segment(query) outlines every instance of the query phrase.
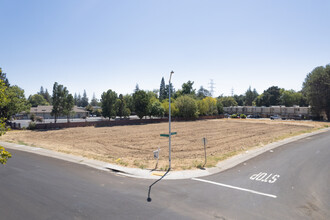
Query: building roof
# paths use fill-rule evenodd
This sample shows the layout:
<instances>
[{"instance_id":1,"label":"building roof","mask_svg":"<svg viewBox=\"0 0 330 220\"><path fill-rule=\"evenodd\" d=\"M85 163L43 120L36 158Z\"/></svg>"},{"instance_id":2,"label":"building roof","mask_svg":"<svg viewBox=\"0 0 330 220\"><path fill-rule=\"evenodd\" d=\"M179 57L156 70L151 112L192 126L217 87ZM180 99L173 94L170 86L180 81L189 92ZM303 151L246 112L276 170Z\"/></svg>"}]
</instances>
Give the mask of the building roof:
<instances>
[{"instance_id":1,"label":"building roof","mask_svg":"<svg viewBox=\"0 0 330 220\"><path fill-rule=\"evenodd\" d=\"M31 115L33 113L51 113L51 112L53 108L53 106L38 106L36 107L31 107L30 111ZM83 113L87 112L84 108L75 106L73 108L73 112L79 113Z\"/></svg>"}]
</instances>

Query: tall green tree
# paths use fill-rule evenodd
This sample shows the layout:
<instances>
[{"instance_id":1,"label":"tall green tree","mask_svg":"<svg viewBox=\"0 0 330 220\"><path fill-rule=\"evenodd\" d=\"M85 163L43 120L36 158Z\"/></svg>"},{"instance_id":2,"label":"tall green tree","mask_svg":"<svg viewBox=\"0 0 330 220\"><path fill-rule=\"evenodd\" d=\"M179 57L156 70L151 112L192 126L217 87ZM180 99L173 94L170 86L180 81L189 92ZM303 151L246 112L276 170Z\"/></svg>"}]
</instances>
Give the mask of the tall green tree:
<instances>
[{"instance_id":1,"label":"tall green tree","mask_svg":"<svg viewBox=\"0 0 330 220\"><path fill-rule=\"evenodd\" d=\"M135 112L141 120L144 116L148 115L149 100L150 96L143 90L137 90L133 95L133 99Z\"/></svg>"},{"instance_id":2,"label":"tall green tree","mask_svg":"<svg viewBox=\"0 0 330 220\"><path fill-rule=\"evenodd\" d=\"M199 90L197 92L197 98L202 99L204 99L206 97L212 97L211 93L206 89L202 86L201 86Z\"/></svg>"},{"instance_id":3,"label":"tall green tree","mask_svg":"<svg viewBox=\"0 0 330 220\"><path fill-rule=\"evenodd\" d=\"M280 92L280 88L276 86L271 86L273 87L270 87L266 90L262 93L264 94L259 95L256 101L257 106L267 106L265 107L280 105L280 98L281 94Z\"/></svg>"},{"instance_id":4,"label":"tall green tree","mask_svg":"<svg viewBox=\"0 0 330 220\"><path fill-rule=\"evenodd\" d=\"M195 89L193 89L193 87L194 81L190 81L190 79L187 83L183 83L182 86L182 95L187 95L191 94L195 95Z\"/></svg>"},{"instance_id":5,"label":"tall green tree","mask_svg":"<svg viewBox=\"0 0 330 220\"><path fill-rule=\"evenodd\" d=\"M159 91L159 101L161 102L165 99L167 98L166 89L166 87L164 77L162 77Z\"/></svg>"},{"instance_id":6,"label":"tall green tree","mask_svg":"<svg viewBox=\"0 0 330 220\"><path fill-rule=\"evenodd\" d=\"M67 116L68 120L68 121L74 105L74 100L72 95L68 92L67 88L62 85L55 82L53 86L53 94L52 96L53 106L52 110L51 115L54 116L54 123L56 123L59 116L63 115Z\"/></svg>"},{"instance_id":7,"label":"tall green tree","mask_svg":"<svg viewBox=\"0 0 330 220\"><path fill-rule=\"evenodd\" d=\"M67 88L63 88L66 90L64 90L63 105L63 114L67 116L67 122L71 122L69 120L70 117L73 113L74 103L74 99L71 93L70 95L69 92L65 89Z\"/></svg>"},{"instance_id":8,"label":"tall green tree","mask_svg":"<svg viewBox=\"0 0 330 220\"><path fill-rule=\"evenodd\" d=\"M311 72L307 75L303 84L303 91L306 95L308 101L312 108L313 113L320 117L325 114L328 120L330 120L330 63L324 67L322 66L317 67Z\"/></svg>"},{"instance_id":9,"label":"tall green tree","mask_svg":"<svg viewBox=\"0 0 330 220\"><path fill-rule=\"evenodd\" d=\"M33 94L35 95L30 95L28 99L29 104L30 103L32 107L43 106L47 105L48 106L49 104L44 98L42 95L38 94Z\"/></svg>"},{"instance_id":10,"label":"tall green tree","mask_svg":"<svg viewBox=\"0 0 330 220\"><path fill-rule=\"evenodd\" d=\"M125 94L127 95L123 95L125 96L123 97L125 101L128 108L129 108L130 112L134 112L135 111L134 107L133 96L130 94Z\"/></svg>"},{"instance_id":11,"label":"tall green tree","mask_svg":"<svg viewBox=\"0 0 330 220\"><path fill-rule=\"evenodd\" d=\"M165 110L161 103L160 104L159 100L156 99L155 101L151 103L150 114L153 116L159 117L163 117L165 112Z\"/></svg>"},{"instance_id":12,"label":"tall green tree","mask_svg":"<svg viewBox=\"0 0 330 220\"><path fill-rule=\"evenodd\" d=\"M116 104L117 114L120 118L124 117L128 117L130 115L130 111L126 104L126 102L123 95L121 94L120 94L118 99L117 100Z\"/></svg>"},{"instance_id":13,"label":"tall green tree","mask_svg":"<svg viewBox=\"0 0 330 220\"><path fill-rule=\"evenodd\" d=\"M243 95L235 95L233 96L235 100L236 101L238 106L244 106L245 102L245 96Z\"/></svg>"},{"instance_id":14,"label":"tall green tree","mask_svg":"<svg viewBox=\"0 0 330 220\"><path fill-rule=\"evenodd\" d=\"M83 95L84 96L82 96L80 105L81 107L85 107L89 104L87 94L85 89Z\"/></svg>"},{"instance_id":15,"label":"tall green tree","mask_svg":"<svg viewBox=\"0 0 330 220\"><path fill-rule=\"evenodd\" d=\"M111 118L115 118L117 113L116 109L117 93L110 89L106 92L103 92L101 96L101 102L102 112L102 116L106 118L107 117L108 117L110 121Z\"/></svg>"},{"instance_id":16,"label":"tall green tree","mask_svg":"<svg viewBox=\"0 0 330 220\"><path fill-rule=\"evenodd\" d=\"M245 101L244 105L247 106L252 106L254 101L255 101L259 94L257 92L255 88L252 92L251 87L250 85L248 89L245 93Z\"/></svg>"},{"instance_id":17,"label":"tall green tree","mask_svg":"<svg viewBox=\"0 0 330 220\"><path fill-rule=\"evenodd\" d=\"M95 93L93 93L93 97L90 104L93 106L98 106L98 101L95 96Z\"/></svg>"},{"instance_id":18,"label":"tall green tree","mask_svg":"<svg viewBox=\"0 0 330 220\"><path fill-rule=\"evenodd\" d=\"M187 95L183 95L183 96L178 97L175 102L175 105L178 110L178 116L182 117L186 119L193 118L197 118L198 116L198 107L195 99Z\"/></svg>"},{"instance_id":19,"label":"tall green tree","mask_svg":"<svg viewBox=\"0 0 330 220\"><path fill-rule=\"evenodd\" d=\"M24 95L24 90L19 87L15 85L16 86L10 86L5 90L7 98L7 100L6 105L2 105L1 109L0 110L0 117L5 118L10 121L13 115L23 112L28 112L30 108L30 106Z\"/></svg>"}]
</instances>

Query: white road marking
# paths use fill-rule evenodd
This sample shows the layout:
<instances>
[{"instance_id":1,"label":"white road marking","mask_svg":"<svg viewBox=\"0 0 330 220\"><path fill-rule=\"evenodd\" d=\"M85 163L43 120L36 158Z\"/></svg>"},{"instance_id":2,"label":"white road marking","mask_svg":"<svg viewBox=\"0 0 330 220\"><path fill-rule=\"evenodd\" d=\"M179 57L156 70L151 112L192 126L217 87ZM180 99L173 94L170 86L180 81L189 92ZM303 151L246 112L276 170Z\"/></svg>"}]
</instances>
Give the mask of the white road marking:
<instances>
[{"instance_id":1,"label":"white road marking","mask_svg":"<svg viewBox=\"0 0 330 220\"><path fill-rule=\"evenodd\" d=\"M198 181L212 184L221 186L225 187L239 190L248 192L260 195L267 196L273 198L277 198L277 196L276 195L268 194L252 190L239 187L229 185L215 182L207 180L196 178L192 178L192 180L194 180Z\"/></svg>"}]
</instances>

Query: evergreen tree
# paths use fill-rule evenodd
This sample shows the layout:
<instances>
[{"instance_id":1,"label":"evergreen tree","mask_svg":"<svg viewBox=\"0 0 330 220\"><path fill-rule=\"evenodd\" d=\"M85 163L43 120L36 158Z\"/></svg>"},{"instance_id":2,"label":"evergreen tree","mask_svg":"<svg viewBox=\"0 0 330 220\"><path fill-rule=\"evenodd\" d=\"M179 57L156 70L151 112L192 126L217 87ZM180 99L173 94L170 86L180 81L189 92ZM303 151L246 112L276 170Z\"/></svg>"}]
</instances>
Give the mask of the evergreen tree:
<instances>
[{"instance_id":1,"label":"evergreen tree","mask_svg":"<svg viewBox=\"0 0 330 220\"><path fill-rule=\"evenodd\" d=\"M76 92L74 95L74 105L77 106L78 106L78 97Z\"/></svg>"},{"instance_id":2,"label":"evergreen tree","mask_svg":"<svg viewBox=\"0 0 330 220\"><path fill-rule=\"evenodd\" d=\"M136 92L140 90L139 87L139 85L137 83L134 91L135 92Z\"/></svg>"},{"instance_id":3,"label":"evergreen tree","mask_svg":"<svg viewBox=\"0 0 330 220\"><path fill-rule=\"evenodd\" d=\"M166 91L166 87L164 77L162 77L162 78L159 91L159 100L160 102L165 99L167 98Z\"/></svg>"},{"instance_id":4,"label":"evergreen tree","mask_svg":"<svg viewBox=\"0 0 330 220\"><path fill-rule=\"evenodd\" d=\"M90 104L93 106L97 106L98 105L98 101L95 96L95 93L93 93L93 97Z\"/></svg>"},{"instance_id":5,"label":"evergreen tree","mask_svg":"<svg viewBox=\"0 0 330 220\"><path fill-rule=\"evenodd\" d=\"M81 105L80 103L81 107L86 107L87 106L89 102L88 103L88 98L86 92L86 90L84 90L83 97L81 99Z\"/></svg>"},{"instance_id":6,"label":"evergreen tree","mask_svg":"<svg viewBox=\"0 0 330 220\"><path fill-rule=\"evenodd\" d=\"M51 96L48 91L48 89L46 89L44 94L44 98L47 102L51 104L52 100L51 101Z\"/></svg>"}]
</instances>

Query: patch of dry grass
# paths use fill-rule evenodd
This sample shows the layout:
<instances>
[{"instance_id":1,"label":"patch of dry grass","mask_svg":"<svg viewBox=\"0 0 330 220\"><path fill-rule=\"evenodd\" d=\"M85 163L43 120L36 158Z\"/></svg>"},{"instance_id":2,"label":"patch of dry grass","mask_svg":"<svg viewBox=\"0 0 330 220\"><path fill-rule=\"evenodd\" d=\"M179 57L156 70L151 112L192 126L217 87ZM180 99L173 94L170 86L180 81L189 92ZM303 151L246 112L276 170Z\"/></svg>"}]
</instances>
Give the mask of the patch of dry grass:
<instances>
[{"instance_id":1,"label":"patch of dry grass","mask_svg":"<svg viewBox=\"0 0 330 220\"><path fill-rule=\"evenodd\" d=\"M166 170L168 165L168 138L164 137L160 137L160 133L168 133L168 123L155 124L124 126L95 128L95 127L71 128L58 130L42 131L11 131L0 138L0 140L30 145L67 153L84 156L90 158L118 164L124 166L153 169L157 161L153 158L153 151L159 147L161 148L160 157L158 168L162 170ZM329 126L329 123L294 121L247 120L239 119L219 119L212 120L185 122L172 122L172 131L177 131L177 135L172 136L172 166L173 170L189 169L200 167L204 164L204 148L202 142L203 137L207 137L207 150L208 160L207 167L215 166L220 161L253 147L260 146L292 136Z\"/></svg>"}]
</instances>

